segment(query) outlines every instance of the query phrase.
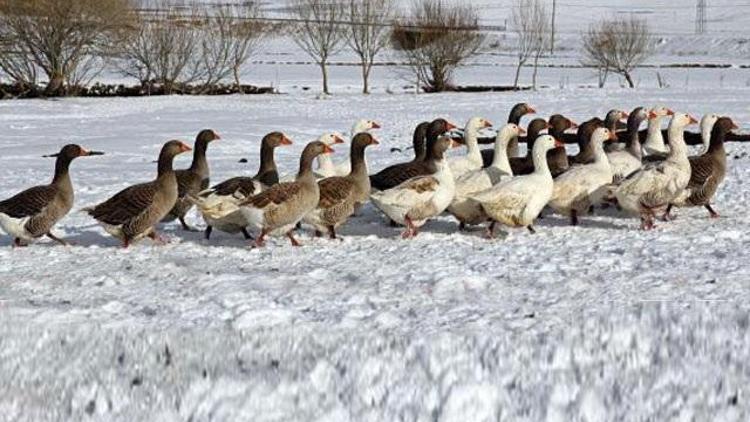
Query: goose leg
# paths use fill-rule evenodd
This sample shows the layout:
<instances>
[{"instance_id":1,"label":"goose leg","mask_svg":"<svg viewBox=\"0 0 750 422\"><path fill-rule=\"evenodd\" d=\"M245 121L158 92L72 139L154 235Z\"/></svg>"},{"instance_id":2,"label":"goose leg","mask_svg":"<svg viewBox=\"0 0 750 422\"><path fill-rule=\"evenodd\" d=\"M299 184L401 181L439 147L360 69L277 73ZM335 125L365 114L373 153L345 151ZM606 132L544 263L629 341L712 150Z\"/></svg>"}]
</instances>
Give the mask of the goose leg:
<instances>
[{"instance_id":1,"label":"goose leg","mask_svg":"<svg viewBox=\"0 0 750 422\"><path fill-rule=\"evenodd\" d=\"M154 230L152 230L147 236L155 242L156 244L161 245L165 245L166 241Z\"/></svg>"},{"instance_id":2,"label":"goose leg","mask_svg":"<svg viewBox=\"0 0 750 422\"><path fill-rule=\"evenodd\" d=\"M402 233L401 238L406 239L416 236L416 235L413 224L411 220L407 215L405 218L406 228L406 230Z\"/></svg>"},{"instance_id":3,"label":"goose leg","mask_svg":"<svg viewBox=\"0 0 750 422\"><path fill-rule=\"evenodd\" d=\"M335 240L343 241L343 238L339 237L337 237L334 226L329 226L328 229L330 239Z\"/></svg>"},{"instance_id":4,"label":"goose leg","mask_svg":"<svg viewBox=\"0 0 750 422\"><path fill-rule=\"evenodd\" d=\"M70 246L70 244L64 240L54 235L50 232L49 231L46 235L46 236L64 246Z\"/></svg>"},{"instance_id":5,"label":"goose leg","mask_svg":"<svg viewBox=\"0 0 750 422\"><path fill-rule=\"evenodd\" d=\"M189 226L184 219L184 216L183 216L178 217L178 218L182 226L183 230L191 232L195 232L198 231L198 230Z\"/></svg>"},{"instance_id":6,"label":"goose leg","mask_svg":"<svg viewBox=\"0 0 750 422\"><path fill-rule=\"evenodd\" d=\"M17 236L14 240L13 247L15 248L19 248L28 246L28 245L22 242L22 240L18 237Z\"/></svg>"},{"instance_id":7,"label":"goose leg","mask_svg":"<svg viewBox=\"0 0 750 422\"><path fill-rule=\"evenodd\" d=\"M536 234L536 231L534 227L532 226L534 225L528 225L527 228L530 233L535 234Z\"/></svg>"},{"instance_id":8,"label":"goose leg","mask_svg":"<svg viewBox=\"0 0 750 422\"><path fill-rule=\"evenodd\" d=\"M494 234L496 223L495 221L491 221L487 229L486 235L488 239L494 239Z\"/></svg>"},{"instance_id":9,"label":"goose leg","mask_svg":"<svg viewBox=\"0 0 750 422\"><path fill-rule=\"evenodd\" d=\"M577 211L575 210L571 210L571 214L570 217L571 221L571 225L576 226L578 225L578 220Z\"/></svg>"},{"instance_id":10,"label":"goose leg","mask_svg":"<svg viewBox=\"0 0 750 422\"><path fill-rule=\"evenodd\" d=\"M293 234L293 230L290 230L286 235L290 240L292 245L296 247L298 247L302 245L295 239Z\"/></svg>"},{"instance_id":11,"label":"goose leg","mask_svg":"<svg viewBox=\"0 0 750 422\"><path fill-rule=\"evenodd\" d=\"M708 210L710 214L710 218L718 218L720 217L719 213L718 213L714 210L710 204L707 204L703 206Z\"/></svg>"},{"instance_id":12,"label":"goose leg","mask_svg":"<svg viewBox=\"0 0 750 422\"><path fill-rule=\"evenodd\" d=\"M461 231L465 231L466 229L466 224L463 222L459 222L458 230Z\"/></svg>"},{"instance_id":13,"label":"goose leg","mask_svg":"<svg viewBox=\"0 0 750 422\"><path fill-rule=\"evenodd\" d=\"M676 218L675 216L671 214L671 211L674 205L670 204L667 207L665 212L662 217L662 220L666 222L675 220Z\"/></svg>"},{"instance_id":14,"label":"goose leg","mask_svg":"<svg viewBox=\"0 0 750 422\"><path fill-rule=\"evenodd\" d=\"M241 230L245 239L248 240L252 240L253 238L253 236L246 230L248 229L243 227Z\"/></svg>"},{"instance_id":15,"label":"goose leg","mask_svg":"<svg viewBox=\"0 0 750 422\"><path fill-rule=\"evenodd\" d=\"M210 240L210 237L213 230L213 227L210 225L208 225L205 230L204 232L204 236L206 240Z\"/></svg>"},{"instance_id":16,"label":"goose leg","mask_svg":"<svg viewBox=\"0 0 750 422\"><path fill-rule=\"evenodd\" d=\"M261 231L261 232L257 239L253 242L252 246L253 248L257 248L264 247L265 245L265 241L264 239L267 233L265 229Z\"/></svg>"}]
</instances>

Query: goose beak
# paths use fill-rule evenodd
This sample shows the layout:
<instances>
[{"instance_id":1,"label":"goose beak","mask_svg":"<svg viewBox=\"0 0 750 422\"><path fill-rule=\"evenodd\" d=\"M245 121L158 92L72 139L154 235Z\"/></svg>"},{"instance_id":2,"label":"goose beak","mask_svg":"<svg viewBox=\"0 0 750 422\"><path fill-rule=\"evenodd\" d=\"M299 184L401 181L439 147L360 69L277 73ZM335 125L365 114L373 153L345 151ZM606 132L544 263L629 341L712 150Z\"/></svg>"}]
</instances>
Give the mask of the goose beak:
<instances>
[{"instance_id":1,"label":"goose beak","mask_svg":"<svg viewBox=\"0 0 750 422\"><path fill-rule=\"evenodd\" d=\"M323 153L329 154L334 153L334 149L329 146L324 144L324 148Z\"/></svg>"},{"instance_id":2,"label":"goose beak","mask_svg":"<svg viewBox=\"0 0 750 422\"><path fill-rule=\"evenodd\" d=\"M648 114L648 119L652 120L658 117L656 113L652 110L650 110Z\"/></svg>"},{"instance_id":3,"label":"goose beak","mask_svg":"<svg viewBox=\"0 0 750 422\"><path fill-rule=\"evenodd\" d=\"M334 144L340 144L344 143L344 141L341 137L337 136L334 136Z\"/></svg>"},{"instance_id":4,"label":"goose beak","mask_svg":"<svg viewBox=\"0 0 750 422\"><path fill-rule=\"evenodd\" d=\"M731 129L735 130L740 128L739 127L736 123L735 123L732 121L732 124Z\"/></svg>"},{"instance_id":5,"label":"goose beak","mask_svg":"<svg viewBox=\"0 0 750 422\"><path fill-rule=\"evenodd\" d=\"M283 135L281 140L279 144L280 145L292 145L292 141L287 137L284 135Z\"/></svg>"},{"instance_id":6,"label":"goose beak","mask_svg":"<svg viewBox=\"0 0 750 422\"><path fill-rule=\"evenodd\" d=\"M674 115L674 111L670 109L667 109L666 111L668 116L672 116Z\"/></svg>"},{"instance_id":7,"label":"goose beak","mask_svg":"<svg viewBox=\"0 0 750 422\"><path fill-rule=\"evenodd\" d=\"M457 128L457 126L449 122L447 122L446 127L446 132Z\"/></svg>"},{"instance_id":8,"label":"goose beak","mask_svg":"<svg viewBox=\"0 0 750 422\"><path fill-rule=\"evenodd\" d=\"M564 148L565 146L565 144L558 139L555 139L555 147L560 147Z\"/></svg>"},{"instance_id":9,"label":"goose beak","mask_svg":"<svg viewBox=\"0 0 750 422\"><path fill-rule=\"evenodd\" d=\"M687 116L689 117L689 124L697 124L698 122L698 121L695 117L691 116Z\"/></svg>"},{"instance_id":10,"label":"goose beak","mask_svg":"<svg viewBox=\"0 0 750 422\"><path fill-rule=\"evenodd\" d=\"M617 141L618 139L618 138L615 132L611 131L610 130L608 140L611 141Z\"/></svg>"},{"instance_id":11,"label":"goose beak","mask_svg":"<svg viewBox=\"0 0 750 422\"><path fill-rule=\"evenodd\" d=\"M381 125L380 124L376 122L372 122L371 127L371 129L380 129L381 127Z\"/></svg>"},{"instance_id":12,"label":"goose beak","mask_svg":"<svg viewBox=\"0 0 750 422\"><path fill-rule=\"evenodd\" d=\"M81 156L95 156L104 155L104 152L96 151L92 151L83 149Z\"/></svg>"},{"instance_id":13,"label":"goose beak","mask_svg":"<svg viewBox=\"0 0 750 422\"><path fill-rule=\"evenodd\" d=\"M492 123L486 120L484 122L483 128L487 128L492 127Z\"/></svg>"},{"instance_id":14,"label":"goose beak","mask_svg":"<svg viewBox=\"0 0 750 422\"><path fill-rule=\"evenodd\" d=\"M220 135L218 133L214 132L213 131L214 135L214 139L212 140L218 140L222 139Z\"/></svg>"},{"instance_id":15,"label":"goose beak","mask_svg":"<svg viewBox=\"0 0 750 422\"><path fill-rule=\"evenodd\" d=\"M450 148L456 148L462 146L462 144L452 139L450 139Z\"/></svg>"},{"instance_id":16,"label":"goose beak","mask_svg":"<svg viewBox=\"0 0 750 422\"><path fill-rule=\"evenodd\" d=\"M527 133L526 130L520 127L518 127L518 131L520 135L523 135Z\"/></svg>"},{"instance_id":17,"label":"goose beak","mask_svg":"<svg viewBox=\"0 0 750 422\"><path fill-rule=\"evenodd\" d=\"M536 112L535 108L532 107L527 105L527 114L536 114Z\"/></svg>"},{"instance_id":18,"label":"goose beak","mask_svg":"<svg viewBox=\"0 0 750 422\"><path fill-rule=\"evenodd\" d=\"M380 143L376 137L375 139L374 135L371 139L370 145L371 144L372 145L379 145Z\"/></svg>"},{"instance_id":19,"label":"goose beak","mask_svg":"<svg viewBox=\"0 0 750 422\"><path fill-rule=\"evenodd\" d=\"M180 151L181 153L190 151L193 149L182 141L180 144Z\"/></svg>"},{"instance_id":20,"label":"goose beak","mask_svg":"<svg viewBox=\"0 0 750 422\"><path fill-rule=\"evenodd\" d=\"M570 128L568 129L577 129L579 126L576 122L572 121L570 121Z\"/></svg>"},{"instance_id":21,"label":"goose beak","mask_svg":"<svg viewBox=\"0 0 750 422\"><path fill-rule=\"evenodd\" d=\"M629 118L629 113L624 111L622 111L621 114L621 119L619 120L625 120Z\"/></svg>"}]
</instances>

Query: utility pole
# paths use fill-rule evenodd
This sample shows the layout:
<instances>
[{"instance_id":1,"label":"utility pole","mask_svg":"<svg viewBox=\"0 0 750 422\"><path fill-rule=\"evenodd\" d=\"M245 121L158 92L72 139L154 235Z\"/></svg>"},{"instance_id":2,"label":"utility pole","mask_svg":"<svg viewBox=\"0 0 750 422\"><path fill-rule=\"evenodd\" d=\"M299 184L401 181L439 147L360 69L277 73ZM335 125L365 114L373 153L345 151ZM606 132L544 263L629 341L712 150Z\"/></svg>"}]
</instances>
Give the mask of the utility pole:
<instances>
[{"instance_id":1,"label":"utility pole","mask_svg":"<svg viewBox=\"0 0 750 422\"><path fill-rule=\"evenodd\" d=\"M696 5L696 9L695 34L701 34L705 33L706 27L705 28L706 22L706 0L698 0Z\"/></svg>"},{"instance_id":2,"label":"utility pole","mask_svg":"<svg viewBox=\"0 0 750 422\"><path fill-rule=\"evenodd\" d=\"M555 29L556 7L556 0L552 0L552 13L551 32L550 53L554 55L555 45Z\"/></svg>"}]
</instances>

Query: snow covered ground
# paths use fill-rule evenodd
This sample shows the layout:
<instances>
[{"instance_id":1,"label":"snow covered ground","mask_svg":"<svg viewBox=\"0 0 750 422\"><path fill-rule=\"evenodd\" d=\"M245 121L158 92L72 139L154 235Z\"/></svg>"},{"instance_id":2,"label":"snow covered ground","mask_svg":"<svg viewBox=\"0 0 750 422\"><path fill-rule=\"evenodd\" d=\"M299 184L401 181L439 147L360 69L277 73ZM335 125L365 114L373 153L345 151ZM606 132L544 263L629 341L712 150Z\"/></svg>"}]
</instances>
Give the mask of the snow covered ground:
<instances>
[{"instance_id":1,"label":"snow covered ground","mask_svg":"<svg viewBox=\"0 0 750 422\"><path fill-rule=\"evenodd\" d=\"M750 242L747 235L750 166L749 145L729 144L729 174L715 201L722 218L711 221L703 209L679 210L679 219L652 232L639 232L637 220L609 211L584 219L580 227L570 227L564 218L552 215L538 222L536 235L514 229L506 240L487 241L479 231L460 235L449 216L430 222L416 239L404 242L369 205L341 231L343 243L300 236L303 248L291 248L285 240L272 240L266 249L250 250L244 240L217 232L209 243L198 233L183 233L174 224L163 227L172 242L160 248L144 242L124 251L87 216L73 212L58 225L57 232L76 245L66 248L44 241L24 249L11 249L8 237L0 237L0 421L81 420L242 421L604 421L617 420L742 421L750 419L750 288ZM0 198L50 178L53 161L40 157L71 141L108 153L104 156L79 159L72 166L77 208L100 201L129 184L153 178L159 145L170 138L192 139L200 128L213 127L224 138L208 149L213 180L255 172L261 135L283 129L295 144L277 152L282 173L294 172L302 146L327 129L345 132L358 117L381 121L381 146L368 151L371 170L411 156L389 150L409 146L413 126L440 115L460 124L476 114L502 124L514 102L528 101L544 116L560 111L579 121L611 109L661 103L697 115L710 111L729 115L749 131L748 88L722 88L708 79L688 89L644 90L551 89L533 93L416 95L379 93L366 97L343 92L323 101L303 92L274 96L184 97L0 101ZM178 166L186 167L190 157L180 157ZM189 221L202 227L196 214Z\"/></svg>"}]
</instances>

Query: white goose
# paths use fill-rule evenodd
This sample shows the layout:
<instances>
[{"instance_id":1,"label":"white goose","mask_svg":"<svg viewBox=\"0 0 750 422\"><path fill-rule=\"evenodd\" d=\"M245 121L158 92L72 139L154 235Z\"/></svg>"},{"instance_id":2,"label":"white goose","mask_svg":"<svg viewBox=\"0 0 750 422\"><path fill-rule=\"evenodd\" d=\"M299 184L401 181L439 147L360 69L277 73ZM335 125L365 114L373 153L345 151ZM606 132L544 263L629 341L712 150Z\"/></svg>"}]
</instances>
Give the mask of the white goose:
<instances>
[{"instance_id":1,"label":"white goose","mask_svg":"<svg viewBox=\"0 0 750 422\"><path fill-rule=\"evenodd\" d=\"M713 128L715 124L718 120L720 116L714 113L710 113L704 115L701 119L700 124L702 144L701 150L699 154L700 155L707 153L710 145L711 133Z\"/></svg>"},{"instance_id":2,"label":"white goose","mask_svg":"<svg viewBox=\"0 0 750 422\"><path fill-rule=\"evenodd\" d=\"M467 122L464 132L464 138L467 149L466 156L451 158L448 163L452 172L455 177L459 177L470 171L481 169L483 165L483 161L480 149L478 143L478 133L481 129L491 127L491 123L484 118L474 117Z\"/></svg>"},{"instance_id":3,"label":"white goose","mask_svg":"<svg viewBox=\"0 0 750 422\"><path fill-rule=\"evenodd\" d=\"M319 167L317 173L323 174L323 178L338 176L347 176L351 170L351 164L349 160L345 160L340 163L336 164L333 163L329 154L318 156ZM358 133L367 132L369 133L372 130L381 128L380 124L372 120L364 119L359 119L352 127L350 135L350 139L353 139ZM325 165L327 169L324 173L320 168L324 165L323 161L327 162Z\"/></svg>"},{"instance_id":4,"label":"white goose","mask_svg":"<svg viewBox=\"0 0 750 422\"><path fill-rule=\"evenodd\" d=\"M447 210L459 220L459 229L463 229L466 224L480 224L488 219L482 208L477 202L469 199L470 195L487 189L513 176L508 157L508 145L520 135L525 133L524 129L513 123L505 125L498 133L495 140L492 164L486 168L482 168L464 174L456 179L456 196Z\"/></svg>"},{"instance_id":5,"label":"white goose","mask_svg":"<svg viewBox=\"0 0 750 422\"><path fill-rule=\"evenodd\" d=\"M338 175L338 166L333 163L330 153L320 154L316 159L317 163L317 167L314 173L317 178L324 178L336 176ZM325 133L318 138L318 141L320 141L331 147L336 144L341 144L345 142L342 137L335 133Z\"/></svg>"},{"instance_id":6,"label":"white goose","mask_svg":"<svg viewBox=\"0 0 750 422\"><path fill-rule=\"evenodd\" d=\"M449 206L455 195L455 183L453 174L444 157L445 152L449 147L457 145L448 137L442 136L435 141L428 145L428 159L434 160L436 169L432 174L411 178L393 188L371 193L371 199L374 205L382 211L393 221L407 227L401 236L405 238L416 237L419 228L429 219L440 214Z\"/></svg>"},{"instance_id":7,"label":"white goose","mask_svg":"<svg viewBox=\"0 0 750 422\"><path fill-rule=\"evenodd\" d=\"M514 177L507 181L499 183L491 188L471 196L471 198L479 203L491 221L487 234L491 239L494 235L494 229L497 222L513 227L527 227L529 231L534 232L533 223L541 211L551 198L553 189L553 181L546 157L548 151L564 145L550 135L541 135L534 143L532 154L535 169L533 173L526 175Z\"/></svg>"},{"instance_id":8,"label":"white goose","mask_svg":"<svg viewBox=\"0 0 750 422\"><path fill-rule=\"evenodd\" d=\"M652 109L649 113L649 117L646 142L644 143L643 148L647 155L666 155L669 151L663 139L661 124L662 120L665 116L673 116L675 112L665 107L659 106Z\"/></svg>"},{"instance_id":9,"label":"white goose","mask_svg":"<svg viewBox=\"0 0 750 422\"><path fill-rule=\"evenodd\" d=\"M694 118L684 113L679 113L674 115L668 129L668 135L670 151L666 160L645 166L622 182L615 192L618 203L622 208L631 213L641 215L641 229L648 230L654 228L655 213L666 208L682 191L688 184L691 174L691 169L687 154L687 147L684 141L684 128L688 125L698 123Z\"/></svg>"},{"instance_id":10,"label":"white goose","mask_svg":"<svg viewBox=\"0 0 750 422\"><path fill-rule=\"evenodd\" d=\"M593 205L600 203L606 192L606 186L612 182L612 174L611 167L604 149L604 142L610 140L617 140L616 134L608 129L601 127L595 130L591 137L591 145L594 155L594 162L590 164L577 165L561 175L554 180L553 194L549 204L557 213L570 216L572 225L578 225L578 215L584 213Z\"/></svg>"},{"instance_id":11,"label":"white goose","mask_svg":"<svg viewBox=\"0 0 750 422\"><path fill-rule=\"evenodd\" d=\"M639 128L642 122L648 119L648 114L643 107L638 107L629 115L627 124L628 128L628 138L624 149L613 151L606 155L610 164L614 183L618 183L626 177L639 169L642 165L642 150L639 133Z\"/></svg>"}]
</instances>

